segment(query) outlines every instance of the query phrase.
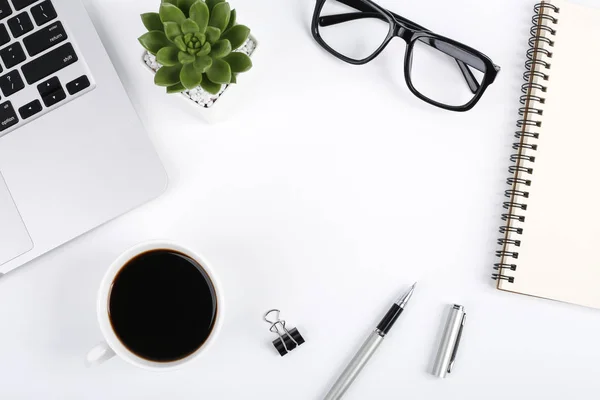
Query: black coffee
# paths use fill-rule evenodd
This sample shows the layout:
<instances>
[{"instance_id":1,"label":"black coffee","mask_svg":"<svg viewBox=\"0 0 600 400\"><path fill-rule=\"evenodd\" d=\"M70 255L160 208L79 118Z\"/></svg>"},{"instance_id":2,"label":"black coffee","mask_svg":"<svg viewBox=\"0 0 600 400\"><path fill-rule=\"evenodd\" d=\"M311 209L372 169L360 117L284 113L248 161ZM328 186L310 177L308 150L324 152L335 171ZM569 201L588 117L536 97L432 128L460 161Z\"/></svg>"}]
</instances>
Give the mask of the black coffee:
<instances>
[{"instance_id":1,"label":"black coffee","mask_svg":"<svg viewBox=\"0 0 600 400\"><path fill-rule=\"evenodd\" d=\"M208 338L214 326L217 309L217 304L214 286L208 276L196 261L183 254L170 250L155 250L136 256L123 267L114 279L109 298L109 317L114 331L122 343L131 351L144 359L160 362L167 362L179 360L195 352Z\"/></svg>"}]
</instances>

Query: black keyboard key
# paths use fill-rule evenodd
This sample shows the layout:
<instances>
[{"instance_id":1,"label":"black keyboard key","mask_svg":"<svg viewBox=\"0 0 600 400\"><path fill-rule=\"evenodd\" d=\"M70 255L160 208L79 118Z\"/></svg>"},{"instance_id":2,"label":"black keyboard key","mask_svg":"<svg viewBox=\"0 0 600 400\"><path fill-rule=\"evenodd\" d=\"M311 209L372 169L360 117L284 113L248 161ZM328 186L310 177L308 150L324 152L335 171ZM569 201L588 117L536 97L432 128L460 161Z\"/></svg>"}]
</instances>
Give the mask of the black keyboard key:
<instances>
[{"instance_id":1,"label":"black keyboard key","mask_svg":"<svg viewBox=\"0 0 600 400\"><path fill-rule=\"evenodd\" d=\"M39 100L35 100L18 109L19 113L22 119L26 119L42 111L42 106Z\"/></svg>"},{"instance_id":2,"label":"black keyboard key","mask_svg":"<svg viewBox=\"0 0 600 400\"><path fill-rule=\"evenodd\" d=\"M0 104L0 132L1 132L15 125L19 122L18 118L10 101Z\"/></svg>"},{"instance_id":3,"label":"black keyboard key","mask_svg":"<svg viewBox=\"0 0 600 400\"><path fill-rule=\"evenodd\" d=\"M22 62L26 59L25 54L20 44L21 43L16 42L5 48L0 50L0 57L4 63L7 69L9 69Z\"/></svg>"},{"instance_id":4,"label":"black keyboard key","mask_svg":"<svg viewBox=\"0 0 600 400\"><path fill-rule=\"evenodd\" d=\"M9 42L10 40L10 36L6 27L4 24L0 24L0 46L2 46Z\"/></svg>"},{"instance_id":5,"label":"black keyboard key","mask_svg":"<svg viewBox=\"0 0 600 400\"><path fill-rule=\"evenodd\" d=\"M8 0L0 0L0 20L5 18L12 14L12 10L8 2Z\"/></svg>"},{"instance_id":6,"label":"black keyboard key","mask_svg":"<svg viewBox=\"0 0 600 400\"><path fill-rule=\"evenodd\" d=\"M58 16L50 0L47 0L31 8L31 13L37 25L40 26L52 20Z\"/></svg>"},{"instance_id":7,"label":"black keyboard key","mask_svg":"<svg viewBox=\"0 0 600 400\"><path fill-rule=\"evenodd\" d=\"M67 43L22 66L23 73L28 84L32 84L76 62L78 58L71 43Z\"/></svg>"},{"instance_id":8,"label":"black keyboard key","mask_svg":"<svg viewBox=\"0 0 600 400\"><path fill-rule=\"evenodd\" d=\"M38 85L37 87L41 97L44 97L61 88L60 80L56 77L54 77Z\"/></svg>"},{"instance_id":9,"label":"black keyboard key","mask_svg":"<svg viewBox=\"0 0 600 400\"><path fill-rule=\"evenodd\" d=\"M30 56L34 56L67 39L67 35L61 23L57 21L24 38L23 43Z\"/></svg>"},{"instance_id":10,"label":"black keyboard key","mask_svg":"<svg viewBox=\"0 0 600 400\"><path fill-rule=\"evenodd\" d=\"M50 107L65 99L66 98L66 94L62 88L63 87L59 87L58 89L51 93L43 97L42 99L46 107Z\"/></svg>"},{"instance_id":11,"label":"black keyboard key","mask_svg":"<svg viewBox=\"0 0 600 400\"><path fill-rule=\"evenodd\" d=\"M33 23L29 17L26 12L24 12L8 20L8 26L10 30L15 38L22 36L33 29Z\"/></svg>"},{"instance_id":12,"label":"black keyboard key","mask_svg":"<svg viewBox=\"0 0 600 400\"><path fill-rule=\"evenodd\" d=\"M70 95L73 95L81 91L90 86L90 82L87 76L84 75L70 82L66 85L67 90Z\"/></svg>"},{"instance_id":13,"label":"black keyboard key","mask_svg":"<svg viewBox=\"0 0 600 400\"><path fill-rule=\"evenodd\" d=\"M11 31L13 35L13 37L17 38L32 30L33 30L33 23L27 13L24 12L8 20L8 24Z\"/></svg>"},{"instance_id":14,"label":"black keyboard key","mask_svg":"<svg viewBox=\"0 0 600 400\"><path fill-rule=\"evenodd\" d=\"M20 10L34 3L39 0L12 0L12 2L16 10Z\"/></svg>"},{"instance_id":15,"label":"black keyboard key","mask_svg":"<svg viewBox=\"0 0 600 400\"><path fill-rule=\"evenodd\" d=\"M18 70L13 70L7 74L0 77L0 88L5 97L7 97L21 90L25 87L24 83L20 75Z\"/></svg>"}]
</instances>

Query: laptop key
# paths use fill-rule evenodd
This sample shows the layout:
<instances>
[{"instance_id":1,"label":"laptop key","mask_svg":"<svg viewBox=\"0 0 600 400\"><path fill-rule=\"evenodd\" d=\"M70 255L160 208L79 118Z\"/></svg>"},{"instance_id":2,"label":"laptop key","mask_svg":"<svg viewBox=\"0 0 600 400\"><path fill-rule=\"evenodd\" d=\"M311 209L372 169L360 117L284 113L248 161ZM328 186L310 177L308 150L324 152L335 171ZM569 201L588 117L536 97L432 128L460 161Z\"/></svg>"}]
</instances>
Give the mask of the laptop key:
<instances>
[{"instance_id":1,"label":"laptop key","mask_svg":"<svg viewBox=\"0 0 600 400\"><path fill-rule=\"evenodd\" d=\"M63 87L59 87L58 89L51 93L43 97L42 99L46 107L50 107L56 104L65 99L66 99L66 94L62 88Z\"/></svg>"},{"instance_id":2,"label":"laptop key","mask_svg":"<svg viewBox=\"0 0 600 400\"><path fill-rule=\"evenodd\" d=\"M70 43L66 43L55 49L22 66L22 71L28 84L32 84L76 62L78 58L73 47ZM2 52L0 49L0 56Z\"/></svg>"},{"instance_id":3,"label":"laptop key","mask_svg":"<svg viewBox=\"0 0 600 400\"><path fill-rule=\"evenodd\" d=\"M7 97L21 90L25 87L24 83L20 75L18 70L13 70L7 74L0 77L0 88L5 97Z\"/></svg>"},{"instance_id":4,"label":"laptop key","mask_svg":"<svg viewBox=\"0 0 600 400\"><path fill-rule=\"evenodd\" d=\"M70 82L66 85L67 90L70 95L73 95L81 91L90 86L90 82L87 76L85 75L84 75Z\"/></svg>"},{"instance_id":5,"label":"laptop key","mask_svg":"<svg viewBox=\"0 0 600 400\"><path fill-rule=\"evenodd\" d=\"M0 132L1 132L15 125L19 122L18 118L10 101L0 104Z\"/></svg>"},{"instance_id":6,"label":"laptop key","mask_svg":"<svg viewBox=\"0 0 600 400\"><path fill-rule=\"evenodd\" d=\"M8 2L8 0L0 0L0 20L5 18L12 14L12 10Z\"/></svg>"},{"instance_id":7,"label":"laptop key","mask_svg":"<svg viewBox=\"0 0 600 400\"><path fill-rule=\"evenodd\" d=\"M35 100L19 108L19 113L22 119L26 119L42 111L42 106L39 100Z\"/></svg>"},{"instance_id":8,"label":"laptop key","mask_svg":"<svg viewBox=\"0 0 600 400\"><path fill-rule=\"evenodd\" d=\"M2 46L9 42L10 40L10 36L6 27L4 24L0 24L0 46Z\"/></svg>"},{"instance_id":9,"label":"laptop key","mask_svg":"<svg viewBox=\"0 0 600 400\"><path fill-rule=\"evenodd\" d=\"M33 23L27 13L24 12L8 20L8 24L11 31L14 37L17 38L32 30L33 30Z\"/></svg>"},{"instance_id":10,"label":"laptop key","mask_svg":"<svg viewBox=\"0 0 600 400\"><path fill-rule=\"evenodd\" d=\"M39 92L41 97L44 97L52 93L61 88L60 80L56 77L54 77L38 85L37 88Z\"/></svg>"},{"instance_id":11,"label":"laptop key","mask_svg":"<svg viewBox=\"0 0 600 400\"><path fill-rule=\"evenodd\" d=\"M30 56L34 56L44 51L53 46L54 46L67 39L67 35L63 27L62 23L57 21L24 38L23 43Z\"/></svg>"},{"instance_id":12,"label":"laptop key","mask_svg":"<svg viewBox=\"0 0 600 400\"><path fill-rule=\"evenodd\" d=\"M12 2L16 10L20 10L38 1L39 0L12 0Z\"/></svg>"},{"instance_id":13,"label":"laptop key","mask_svg":"<svg viewBox=\"0 0 600 400\"><path fill-rule=\"evenodd\" d=\"M56 18L57 14L50 0L47 0L31 8L31 13L37 25L40 26Z\"/></svg>"},{"instance_id":14,"label":"laptop key","mask_svg":"<svg viewBox=\"0 0 600 400\"><path fill-rule=\"evenodd\" d=\"M16 42L5 48L0 50L0 57L4 63L7 69L9 69L24 61L26 58L25 54L22 48L20 43Z\"/></svg>"}]
</instances>

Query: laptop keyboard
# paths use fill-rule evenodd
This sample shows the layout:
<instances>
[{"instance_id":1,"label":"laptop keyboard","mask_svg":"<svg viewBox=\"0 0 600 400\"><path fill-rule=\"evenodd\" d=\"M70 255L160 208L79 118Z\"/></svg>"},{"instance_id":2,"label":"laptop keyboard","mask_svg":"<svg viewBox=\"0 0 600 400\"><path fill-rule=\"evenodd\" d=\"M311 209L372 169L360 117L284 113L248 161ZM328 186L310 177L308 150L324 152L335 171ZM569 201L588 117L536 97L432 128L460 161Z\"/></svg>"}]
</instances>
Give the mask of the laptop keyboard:
<instances>
[{"instance_id":1,"label":"laptop keyboard","mask_svg":"<svg viewBox=\"0 0 600 400\"><path fill-rule=\"evenodd\" d=\"M56 10L51 0L0 0L0 137L70 101L94 88L93 80L87 66L78 54L72 38Z\"/></svg>"}]
</instances>

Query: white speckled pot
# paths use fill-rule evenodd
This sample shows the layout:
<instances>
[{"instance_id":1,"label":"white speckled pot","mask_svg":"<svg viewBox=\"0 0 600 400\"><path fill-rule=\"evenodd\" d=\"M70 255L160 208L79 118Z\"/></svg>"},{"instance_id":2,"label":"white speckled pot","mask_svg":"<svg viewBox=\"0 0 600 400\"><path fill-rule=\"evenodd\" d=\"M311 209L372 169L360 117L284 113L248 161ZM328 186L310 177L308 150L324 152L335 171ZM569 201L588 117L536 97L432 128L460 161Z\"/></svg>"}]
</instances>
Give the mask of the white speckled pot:
<instances>
[{"instance_id":1,"label":"white speckled pot","mask_svg":"<svg viewBox=\"0 0 600 400\"><path fill-rule=\"evenodd\" d=\"M205 91L200 87L182 92L181 96L186 100L184 101L192 106L195 113L200 115L208 122L217 122L224 119L233 112L236 94L238 91L235 86L244 85L244 81L247 74L251 74L252 70L238 76L238 83L228 85L224 85L220 92L215 95L209 93ZM245 53L254 59L258 41L251 35L243 46L236 50ZM161 66L156 60L155 56L146 51L143 54L142 61L154 75ZM158 88L157 89L164 90L164 88Z\"/></svg>"}]
</instances>

